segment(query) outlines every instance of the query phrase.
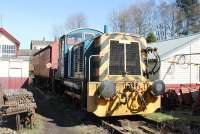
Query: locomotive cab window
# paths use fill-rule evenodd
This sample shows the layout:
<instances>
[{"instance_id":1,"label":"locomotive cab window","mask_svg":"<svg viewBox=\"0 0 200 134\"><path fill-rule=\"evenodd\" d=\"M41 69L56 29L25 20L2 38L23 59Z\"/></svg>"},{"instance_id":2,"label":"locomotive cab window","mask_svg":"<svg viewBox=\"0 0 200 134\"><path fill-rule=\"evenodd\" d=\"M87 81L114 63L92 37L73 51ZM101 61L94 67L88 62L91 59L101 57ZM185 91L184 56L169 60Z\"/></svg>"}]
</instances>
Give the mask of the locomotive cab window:
<instances>
[{"instance_id":1,"label":"locomotive cab window","mask_svg":"<svg viewBox=\"0 0 200 134\"><path fill-rule=\"evenodd\" d=\"M123 75L121 74L126 73L129 75L139 75L141 74L140 65L139 45L139 43L135 42L129 43L131 44L126 44L120 43L117 41L112 41L114 40L110 41L110 55L109 70L109 74L112 75Z\"/></svg>"},{"instance_id":2,"label":"locomotive cab window","mask_svg":"<svg viewBox=\"0 0 200 134\"><path fill-rule=\"evenodd\" d=\"M75 33L67 36L69 37L67 38L73 38L73 40L77 43L81 42L83 37L82 38L82 33L77 32L79 33Z\"/></svg>"},{"instance_id":3,"label":"locomotive cab window","mask_svg":"<svg viewBox=\"0 0 200 134\"><path fill-rule=\"evenodd\" d=\"M92 33L85 33L85 40L86 40L94 38L95 35Z\"/></svg>"}]
</instances>

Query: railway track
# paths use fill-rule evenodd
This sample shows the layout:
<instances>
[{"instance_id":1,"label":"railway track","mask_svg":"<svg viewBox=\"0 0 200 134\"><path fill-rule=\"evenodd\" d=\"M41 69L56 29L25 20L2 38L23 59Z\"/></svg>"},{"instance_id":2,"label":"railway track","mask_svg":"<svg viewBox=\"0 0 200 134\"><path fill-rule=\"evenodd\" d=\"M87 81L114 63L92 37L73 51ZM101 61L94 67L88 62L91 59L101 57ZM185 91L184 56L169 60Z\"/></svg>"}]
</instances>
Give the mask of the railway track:
<instances>
[{"instance_id":1,"label":"railway track","mask_svg":"<svg viewBox=\"0 0 200 134\"><path fill-rule=\"evenodd\" d=\"M135 116L129 116L121 118L120 116L118 119L118 117L107 119L101 119L102 125L110 134L116 134L114 133L121 134L169 134L167 133L176 134L188 133L195 134L200 133L200 126L196 124L191 123L185 124L183 122L183 124L171 121L172 122L164 122L162 123L151 120L148 119L141 116L137 116L137 115Z\"/></svg>"},{"instance_id":2,"label":"railway track","mask_svg":"<svg viewBox=\"0 0 200 134\"><path fill-rule=\"evenodd\" d=\"M102 127L110 134L130 134L134 133L135 134L139 133L140 134L144 133L151 134L159 133L158 129L155 123L156 122L151 122L141 117L136 115L134 116L115 117L108 117L100 118L91 113L87 113L86 111L86 115L84 120L83 121L84 124L88 125L92 124L98 126L98 127ZM40 89L39 87L34 87L36 90L42 94L44 94Z\"/></svg>"},{"instance_id":3,"label":"railway track","mask_svg":"<svg viewBox=\"0 0 200 134\"><path fill-rule=\"evenodd\" d=\"M136 116L135 115L135 119L132 118L134 117L124 118L121 119L117 117L113 119L101 119L102 127L103 127L108 130L109 133L114 134L144 134L142 133L149 134L159 134L160 132L159 128L155 125Z\"/></svg>"},{"instance_id":4,"label":"railway track","mask_svg":"<svg viewBox=\"0 0 200 134\"><path fill-rule=\"evenodd\" d=\"M108 117L100 118L91 113L85 112L87 111L81 111L86 113L85 114L82 120L84 125L96 125L97 127L101 127L105 129L108 133L113 134L128 134L132 133L137 134L144 134L142 133L149 134L157 134L161 133L162 134L175 133L179 134L184 133L199 133L200 131L200 125L189 122L186 124L182 123L184 124L178 123L178 124L174 121L168 122L164 122L162 123L151 120L148 119L138 115L129 116L115 117ZM40 92L45 96L45 95L39 88L35 88Z\"/></svg>"}]
</instances>

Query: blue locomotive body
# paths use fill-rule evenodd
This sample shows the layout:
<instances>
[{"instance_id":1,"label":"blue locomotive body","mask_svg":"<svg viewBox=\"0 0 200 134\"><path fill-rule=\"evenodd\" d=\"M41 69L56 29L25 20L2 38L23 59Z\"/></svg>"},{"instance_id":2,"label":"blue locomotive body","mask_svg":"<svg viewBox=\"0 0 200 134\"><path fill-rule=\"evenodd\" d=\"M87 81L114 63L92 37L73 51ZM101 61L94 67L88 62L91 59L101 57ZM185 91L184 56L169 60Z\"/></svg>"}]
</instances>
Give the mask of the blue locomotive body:
<instances>
[{"instance_id":1,"label":"blue locomotive body","mask_svg":"<svg viewBox=\"0 0 200 134\"><path fill-rule=\"evenodd\" d=\"M57 77L61 79L66 79L74 76L75 75L73 70L77 68L76 67L77 63L74 63L74 58L81 58L79 57L73 57L75 52L76 53L78 52L74 49L76 49L76 44L77 46L81 42L82 42L81 44L84 49L80 52L83 53L88 48L90 44L90 40L102 34L103 33L97 30L88 28L83 28L85 29L77 29L70 32L60 38L59 56L59 60L58 62L59 64L57 73Z\"/></svg>"}]
</instances>

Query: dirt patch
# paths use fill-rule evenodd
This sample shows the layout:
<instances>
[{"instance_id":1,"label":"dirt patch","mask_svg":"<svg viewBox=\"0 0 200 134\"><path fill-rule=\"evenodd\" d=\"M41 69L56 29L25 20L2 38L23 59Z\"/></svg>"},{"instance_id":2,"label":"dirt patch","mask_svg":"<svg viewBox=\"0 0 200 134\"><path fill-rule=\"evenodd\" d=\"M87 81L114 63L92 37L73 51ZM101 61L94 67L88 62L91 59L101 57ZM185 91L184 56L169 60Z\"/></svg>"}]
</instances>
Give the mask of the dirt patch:
<instances>
[{"instance_id":1,"label":"dirt patch","mask_svg":"<svg viewBox=\"0 0 200 134\"><path fill-rule=\"evenodd\" d=\"M88 113L84 111L80 110L80 109L77 105L73 104L72 103L72 102L68 97L64 96L59 96L52 94L46 94L42 92L36 88L32 87L31 90L33 92L38 108L37 107L37 112L41 117L41 119L43 126L39 133L44 134L64 134L68 133L73 134L94 134L92 133L103 134L108 132L102 128L92 124L92 122L88 123L87 119L88 117Z\"/></svg>"}]
</instances>

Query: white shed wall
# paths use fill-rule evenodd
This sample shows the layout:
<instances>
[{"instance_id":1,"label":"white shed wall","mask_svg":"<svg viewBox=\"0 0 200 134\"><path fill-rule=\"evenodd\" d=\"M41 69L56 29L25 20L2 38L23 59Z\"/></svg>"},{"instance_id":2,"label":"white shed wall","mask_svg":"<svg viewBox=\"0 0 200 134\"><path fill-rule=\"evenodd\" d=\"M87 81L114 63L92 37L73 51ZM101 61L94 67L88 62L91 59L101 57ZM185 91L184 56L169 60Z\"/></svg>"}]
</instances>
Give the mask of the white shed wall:
<instances>
[{"instance_id":1,"label":"white shed wall","mask_svg":"<svg viewBox=\"0 0 200 134\"><path fill-rule=\"evenodd\" d=\"M14 43L10 40L4 35L0 33L0 45L15 45L15 43Z\"/></svg>"},{"instance_id":2,"label":"white shed wall","mask_svg":"<svg viewBox=\"0 0 200 134\"><path fill-rule=\"evenodd\" d=\"M200 58L200 54L194 55L186 55L181 57L183 58L180 58L182 54L189 54L200 53L200 39L198 39L188 43L188 45L186 45L169 55L164 59L162 59L161 66L160 75L160 79L165 80L163 81L167 84L183 84L196 83L200 83L199 80L199 76ZM169 63L171 62L176 62L174 63ZM180 56L175 56L175 55L179 55Z\"/></svg>"},{"instance_id":3,"label":"white shed wall","mask_svg":"<svg viewBox=\"0 0 200 134\"><path fill-rule=\"evenodd\" d=\"M4 45L11 46L15 46L16 44L9 39L4 35L1 33L0 34L0 46ZM2 50L3 51L1 46L0 48L0 56L1 58L3 54ZM15 53L14 54L15 56Z\"/></svg>"},{"instance_id":4,"label":"white shed wall","mask_svg":"<svg viewBox=\"0 0 200 134\"><path fill-rule=\"evenodd\" d=\"M28 61L16 60L0 60L0 67L1 65L0 73L0 77L26 77L26 78L29 77L29 63Z\"/></svg>"}]
</instances>

